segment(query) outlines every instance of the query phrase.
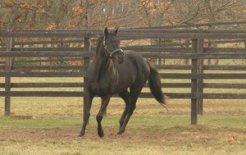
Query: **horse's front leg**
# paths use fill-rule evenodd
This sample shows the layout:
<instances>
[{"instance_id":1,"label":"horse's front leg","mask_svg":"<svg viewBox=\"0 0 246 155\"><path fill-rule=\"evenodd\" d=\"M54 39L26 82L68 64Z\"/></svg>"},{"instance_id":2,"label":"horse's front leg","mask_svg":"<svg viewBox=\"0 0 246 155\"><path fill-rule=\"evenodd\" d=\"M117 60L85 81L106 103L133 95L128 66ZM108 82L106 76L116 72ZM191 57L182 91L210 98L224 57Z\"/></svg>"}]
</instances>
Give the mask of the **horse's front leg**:
<instances>
[{"instance_id":1,"label":"horse's front leg","mask_svg":"<svg viewBox=\"0 0 246 155\"><path fill-rule=\"evenodd\" d=\"M79 136L80 137L84 136L86 127L88 123L90 115L90 112L92 101L94 97L95 96L92 96L89 92L86 97L86 100L84 104L83 111L83 123Z\"/></svg>"},{"instance_id":2,"label":"horse's front leg","mask_svg":"<svg viewBox=\"0 0 246 155\"><path fill-rule=\"evenodd\" d=\"M110 100L110 97L112 96L106 96L101 98L102 100L101 106L99 111L96 117L98 124L98 134L101 138L102 137L104 136L104 132L102 127L101 122L103 118L103 114L104 114Z\"/></svg>"}]
</instances>

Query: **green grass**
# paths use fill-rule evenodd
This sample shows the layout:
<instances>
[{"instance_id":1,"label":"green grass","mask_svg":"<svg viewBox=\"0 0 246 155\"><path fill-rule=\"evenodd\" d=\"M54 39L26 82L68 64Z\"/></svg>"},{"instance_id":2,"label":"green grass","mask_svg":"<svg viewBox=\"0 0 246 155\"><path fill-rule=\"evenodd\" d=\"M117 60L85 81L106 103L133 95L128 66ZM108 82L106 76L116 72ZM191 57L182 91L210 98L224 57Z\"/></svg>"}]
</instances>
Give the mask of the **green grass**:
<instances>
[{"instance_id":1,"label":"green grass","mask_svg":"<svg viewBox=\"0 0 246 155\"><path fill-rule=\"evenodd\" d=\"M1 118L0 121L0 126L3 128L47 128L64 127L73 127L78 126L82 123L77 119L21 119L11 118L6 117L8 118Z\"/></svg>"},{"instance_id":2,"label":"green grass","mask_svg":"<svg viewBox=\"0 0 246 155\"><path fill-rule=\"evenodd\" d=\"M78 118L70 119L18 119L10 117L2 117L0 120L0 124L1 128L44 128L67 127L80 127L82 119L76 119ZM169 116L161 115L141 115L134 116L134 114L129 123L129 126L136 127L136 128L141 126L148 127L163 127L184 126L190 126L190 116L176 115ZM221 127L244 128L246 128L246 116L199 116L199 124L204 125ZM119 117L113 116L106 116L103 121L104 126L118 126ZM90 117L90 125L96 126L96 121L95 117Z\"/></svg>"},{"instance_id":3,"label":"green grass","mask_svg":"<svg viewBox=\"0 0 246 155\"><path fill-rule=\"evenodd\" d=\"M199 118L199 124L213 126L222 127L239 128L246 128L246 117L244 116L202 116L200 117Z\"/></svg>"}]
</instances>

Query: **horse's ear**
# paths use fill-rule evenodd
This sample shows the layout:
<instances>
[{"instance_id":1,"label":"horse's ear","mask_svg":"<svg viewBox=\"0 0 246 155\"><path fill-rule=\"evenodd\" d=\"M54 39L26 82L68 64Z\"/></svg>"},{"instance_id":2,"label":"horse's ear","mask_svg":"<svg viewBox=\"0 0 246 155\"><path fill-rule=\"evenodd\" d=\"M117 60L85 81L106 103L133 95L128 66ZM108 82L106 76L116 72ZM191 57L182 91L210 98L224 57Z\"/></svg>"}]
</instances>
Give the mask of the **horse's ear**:
<instances>
[{"instance_id":1,"label":"horse's ear","mask_svg":"<svg viewBox=\"0 0 246 155\"><path fill-rule=\"evenodd\" d=\"M107 37L109 32L107 26L104 30L104 36Z\"/></svg>"},{"instance_id":2,"label":"horse's ear","mask_svg":"<svg viewBox=\"0 0 246 155\"><path fill-rule=\"evenodd\" d=\"M117 27L114 32L114 35L117 35L119 27Z\"/></svg>"}]
</instances>

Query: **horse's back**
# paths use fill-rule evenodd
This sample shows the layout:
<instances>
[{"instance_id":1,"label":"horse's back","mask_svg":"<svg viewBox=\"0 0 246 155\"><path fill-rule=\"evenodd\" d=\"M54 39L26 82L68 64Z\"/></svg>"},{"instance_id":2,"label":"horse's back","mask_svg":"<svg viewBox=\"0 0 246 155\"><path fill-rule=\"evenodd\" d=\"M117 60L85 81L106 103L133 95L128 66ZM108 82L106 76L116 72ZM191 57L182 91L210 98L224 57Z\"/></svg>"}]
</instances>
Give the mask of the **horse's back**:
<instances>
[{"instance_id":1,"label":"horse's back","mask_svg":"<svg viewBox=\"0 0 246 155\"><path fill-rule=\"evenodd\" d=\"M125 53L124 61L123 63L118 65L120 69L121 68L127 68L129 70L133 69L132 70L136 71L140 69L144 69L148 68L148 64L144 58L143 59L142 55L137 52L131 50L127 50L123 52Z\"/></svg>"},{"instance_id":2,"label":"horse's back","mask_svg":"<svg viewBox=\"0 0 246 155\"><path fill-rule=\"evenodd\" d=\"M128 61L134 62L138 70L140 70L142 73L147 72L148 74L149 70L149 66L148 63L143 57L140 53L130 50L126 50L128 51L125 51L125 61L128 62L126 61L130 62Z\"/></svg>"},{"instance_id":3,"label":"horse's back","mask_svg":"<svg viewBox=\"0 0 246 155\"><path fill-rule=\"evenodd\" d=\"M150 71L149 70L149 66L147 62L139 53L129 50L123 52L125 52L124 62L122 64L118 65L119 73L120 77L120 81L128 83L130 85L138 83L140 84L145 83L146 80L148 79Z\"/></svg>"},{"instance_id":4,"label":"horse's back","mask_svg":"<svg viewBox=\"0 0 246 155\"><path fill-rule=\"evenodd\" d=\"M135 51L131 50L125 50L124 53L125 53L125 57L128 58L135 59L135 60L139 59L143 60L143 58L141 54Z\"/></svg>"}]
</instances>

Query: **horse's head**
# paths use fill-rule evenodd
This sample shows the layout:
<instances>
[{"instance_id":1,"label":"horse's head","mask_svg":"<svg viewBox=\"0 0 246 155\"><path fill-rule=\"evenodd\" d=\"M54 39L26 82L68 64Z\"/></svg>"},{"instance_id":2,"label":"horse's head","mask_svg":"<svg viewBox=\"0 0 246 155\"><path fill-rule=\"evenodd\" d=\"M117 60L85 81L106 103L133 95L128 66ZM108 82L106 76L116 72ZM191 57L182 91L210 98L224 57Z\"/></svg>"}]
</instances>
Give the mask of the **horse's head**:
<instances>
[{"instance_id":1,"label":"horse's head","mask_svg":"<svg viewBox=\"0 0 246 155\"><path fill-rule=\"evenodd\" d=\"M101 43L101 47L100 51L104 53L101 54L104 54L107 58L111 59L115 62L120 64L123 63L124 59L124 53L122 49L120 47L120 40L119 40L117 35L118 29L115 30L111 32L108 31L108 28L105 28L104 32L104 36L102 38Z\"/></svg>"}]
</instances>

